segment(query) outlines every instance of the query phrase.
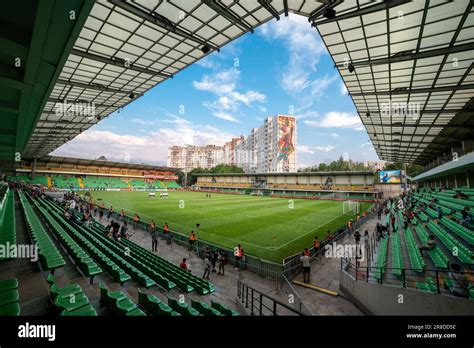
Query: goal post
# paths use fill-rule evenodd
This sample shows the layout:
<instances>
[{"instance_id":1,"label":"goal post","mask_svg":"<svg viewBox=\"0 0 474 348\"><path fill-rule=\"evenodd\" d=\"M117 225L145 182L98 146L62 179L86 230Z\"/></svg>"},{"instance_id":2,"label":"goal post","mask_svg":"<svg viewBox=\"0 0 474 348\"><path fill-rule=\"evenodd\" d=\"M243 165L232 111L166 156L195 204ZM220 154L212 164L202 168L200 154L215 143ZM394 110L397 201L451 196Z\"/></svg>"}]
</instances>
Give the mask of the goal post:
<instances>
[{"instance_id":1,"label":"goal post","mask_svg":"<svg viewBox=\"0 0 474 348\"><path fill-rule=\"evenodd\" d=\"M356 201L347 200L349 201L343 201L343 214L346 215L354 215L359 214L360 210L360 203Z\"/></svg>"}]
</instances>

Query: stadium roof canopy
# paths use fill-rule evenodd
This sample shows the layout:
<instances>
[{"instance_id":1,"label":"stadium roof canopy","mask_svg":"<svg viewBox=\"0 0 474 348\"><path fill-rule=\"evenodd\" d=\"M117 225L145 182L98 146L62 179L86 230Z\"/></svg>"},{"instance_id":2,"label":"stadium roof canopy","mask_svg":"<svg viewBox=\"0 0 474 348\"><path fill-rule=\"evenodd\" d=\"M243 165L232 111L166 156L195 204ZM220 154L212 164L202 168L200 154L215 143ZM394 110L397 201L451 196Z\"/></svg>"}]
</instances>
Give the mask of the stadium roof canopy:
<instances>
[{"instance_id":1,"label":"stadium roof canopy","mask_svg":"<svg viewBox=\"0 0 474 348\"><path fill-rule=\"evenodd\" d=\"M12 25L0 31L0 110L2 114L0 150L0 160L13 160L15 152L26 158L41 158L117 110L125 106L159 83L169 78L196 61L263 23L291 12L307 16L320 33L346 85L381 159L425 163L469 136L473 128L473 111L466 106L474 92L473 75L474 47L472 1L370 1L256 0L235 1L231 0L138 0L125 2L119 0L97 1L23 0L1 10L0 19ZM389 100L393 103L416 103L420 110L419 116L394 116L392 111L383 112L385 103ZM80 107L96 107L93 117ZM25 65L14 66L18 56Z\"/></svg>"},{"instance_id":2,"label":"stadium roof canopy","mask_svg":"<svg viewBox=\"0 0 474 348\"><path fill-rule=\"evenodd\" d=\"M125 168L141 170L150 171L179 171L179 168L166 167L147 164L140 164L124 162L120 162L104 160L100 160L82 159L66 157L56 156L45 156L40 159L41 164L45 164L48 168L48 164L69 164L81 166L107 167L110 168Z\"/></svg>"}]
</instances>

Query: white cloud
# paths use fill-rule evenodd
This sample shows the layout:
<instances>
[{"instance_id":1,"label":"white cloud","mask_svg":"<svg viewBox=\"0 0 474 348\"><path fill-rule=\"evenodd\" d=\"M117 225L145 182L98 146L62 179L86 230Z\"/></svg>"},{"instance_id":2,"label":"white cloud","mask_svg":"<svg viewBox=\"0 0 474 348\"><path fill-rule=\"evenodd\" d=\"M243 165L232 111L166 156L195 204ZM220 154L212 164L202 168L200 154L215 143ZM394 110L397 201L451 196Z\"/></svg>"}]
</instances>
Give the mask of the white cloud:
<instances>
[{"instance_id":1,"label":"white cloud","mask_svg":"<svg viewBox=\"0 0 474 348\"><path fill-rule=\"evenodd\" d=\"M303 145L299 145L297 146L297 150L299 153L303 153L314 154L314 152L309 146Z\"/></svg>"},{"instance_id":2,"label":"white cloud","mask_svg":"<svg viewBox=\"0 0 474 348\"><path fill-rule=\"evenodd\" d=\"M335 138L339 137L339 134L337 133L331 133L331 136Z\"/></svg>"},{"instance_id":3,"label":"white cloud","mask_svg":"<svg viewBox=\"0 0 474 348\"><path fill-rule=\"evenodd\" d=\"M216 95L218 98L213 101L204 101L203 106L210 110L213 116L222 119L233 122L240 122L233 114L238 112L240 105L250 106L255 103L263 103L266 99L265 95L256 91L250 90L243 92L237 91L238 83L240 76L240 70L233 68L222 70L210 75L204 75L200 81L193 81L193 86L198 90L206 91Z\"/></svg>"},{"instance_id":4,"label":"white cloud","mask_svg":"<svg viewBox=\"0 0 474 348\"><path fill-rule=\"evenodd\" d=\"M154 122L150 121L147 121L143 119L139 118L134 118L130 120L132 123L136 123L142 125L154 125Z\"/></svg>"},{"instance_id":5,"label":"white cloud","mask_svg":"<svg viewBox=\"0 0 474 348\"><path fill-rule=\"evenodd\" d=\"M213 115L218 118L229 121L234 122L240 123L240 121L233 117L231 114L223 112L217 111L213 113Z\"/></svg>"},{"instance_id":6,"label":"white cloud","mask_svg":"<svg viewBox=\"0 0 474 348\"><path fill-rule=\"evenodd\" d=\"M283 40L289 52L289 58L288 63L283 70L280 76L280 83L283 89L290 94L295 95L299 93L312 84L311 74L315 73L317 70L316 66L319 61L321 56L327 52L324 44L319 37L315 29L308 23L307 18L298 15L290 14L290 16L277 22L273 21L267 23L260 27L258 31L265 38L271 40Z\"/></svg>"},{"instance_id":7,"label":"white cloud","mask_svg":"<svg viewBox=\"0 0 474 348\"><path fill-rule=\"evenodd\" d=\"M160 121L162 122L175 124L179 126L184 126L191 125L191 122L183 118L182 118L170 113L167 113L167 116L171 117L171 119L161 120Z\"/></svg>"},{"instance_id":8,"label":"white cloud","mask_svg":"<svg viewBox=\"0 0 474 348\"><path fill-rule=\"evenodd\" d=\"M167 156L167 151L170 146L187 144L200 145L212 144L221 145L236 135L227 133L208 125L197 125L187 121L183 122L177 119L171 120L174 128L165 127L154 130L148 130L146 134L139 133L139 135L119 134L109 131L94 130L90 129L80 134L75 138L52 153L53 155L77 157L82 158L95 158L103 154L108 160L124 161L125 157L129 157L131 162L138 163L166 164Z\"/></svg>"},{"instance_id":9,"label":"white cloud","mask_svg":"<svg viewBox=\"0 0 474 348\"><path fill-rule=\"evenodd\" d=\"M319 146L315 146L311 147L306 145L298 145L297 149L299 153L311 154L315 154L318 152L322 152L326 153L330 152L335 149L335 147L331 145Z\"/></svg>"},{"instance_id":10,"label":"white cloud","mask_svg":"<svg viewBox=\"0 0 474 348\"><path fill-rule=\"evenodd\" d=\"M335 149L335 147L331 145L327 145L323 146L317 146L313 147L316 148L314 149L321 152L325 152L326 153L331 151Z\"/></svg>"},{"instance_id":11,"label":"white cloud","mask_svg":"<svg viewBox=\"0 0 474 348\"><path fill-rule=\"evenodd\" d=\"M262 112L266 112L267 110L265 107L261 106L259 106L259 110Z\"/></svg>"},{"instance_id":12,"label":"white cloud","mask_svg":"<svg viewBox=\"0 0 474 348\"><path fill-rule=\"evenodd\" d=\"M236 88L236 84L238 80L240 75L240 71L234 68L223 70L218 72L211 75L204 75L201 81L192 81L193 87L199 90L206 91L213 93L217 95L224 95L232 92Z\"/></svg>"},{"instance_id":13,"label":"white cloud","mask_svg":"<svg viewBox=\"0 0 474 348\"><path fill-rule=\"evenodd\" d=\"M348 95L348 91L344 83L345 82L341 82L340 87L340 93L343 95Z\"/></svg>"},{"instance_id":14,"label":"white cloud","mask_svg":"<svg viewBox=\"0 0 474 348\"><path fill-rule=\"evenodd\" d=\"M323 128L348 128L360 131L365 129L359 116L350 113L344 112L327 112L322 119L314 120L308 120L302 121L307 125L312 127Z\"/></svg>"}]
</instances>

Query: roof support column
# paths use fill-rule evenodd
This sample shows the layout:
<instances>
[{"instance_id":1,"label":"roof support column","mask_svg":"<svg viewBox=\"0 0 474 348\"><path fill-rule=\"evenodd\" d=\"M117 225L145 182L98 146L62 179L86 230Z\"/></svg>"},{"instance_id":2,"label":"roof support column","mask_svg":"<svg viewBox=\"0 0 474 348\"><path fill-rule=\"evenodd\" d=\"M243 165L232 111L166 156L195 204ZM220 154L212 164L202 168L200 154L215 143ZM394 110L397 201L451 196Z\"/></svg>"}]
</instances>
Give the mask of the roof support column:
<instances>
[{"instance_id":1,"label":"roof support column","mask_svg":"<svg viewBox=\"0 0 474 348\"><path fill-rule=\"evenodd\" d=\"M31 172L30 179L34 179L35 177L36 170L37 160L35 157L32 162L32 167Z\"/></svg>"}]
</instances>

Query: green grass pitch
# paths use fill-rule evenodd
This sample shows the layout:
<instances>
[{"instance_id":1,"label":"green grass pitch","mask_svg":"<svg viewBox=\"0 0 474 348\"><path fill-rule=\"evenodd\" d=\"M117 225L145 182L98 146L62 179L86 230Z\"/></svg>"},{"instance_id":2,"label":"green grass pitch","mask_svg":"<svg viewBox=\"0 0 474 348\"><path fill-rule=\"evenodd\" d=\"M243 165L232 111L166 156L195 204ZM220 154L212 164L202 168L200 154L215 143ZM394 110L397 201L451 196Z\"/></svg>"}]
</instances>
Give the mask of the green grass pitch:
<instances>
[{"instance_id":1,"label":"green grass pitch","mask_svg":"<svg viewBox=\"0 0 474 348\"><path fill-rule=\"evenodd\" d=\"M188 235L192 229L196 230L196 223L200 224L198 238L228 248L234 248L237 244L241 244L246 254L254 255L263 259L280 262L286 257L302 251L306 247L311 247L314 236L324 240L327 230L332 231L346 224L350 216L343 214L343 203L339 201L290 199L256 196L219 194L213 193L211 198L206 198L206 192L169 191L169 198L160 198L158 192L155 198L148 197L148 192L138 192L90 191L99 204L103 201L108 208L111 204L117 212L122 208L129 216L138 213L141 219L147 221L153 219L160 227L167 221L172 230ZM370 203L361 203L361 211L368 208Z\"/></svg>"}]
</instances>

